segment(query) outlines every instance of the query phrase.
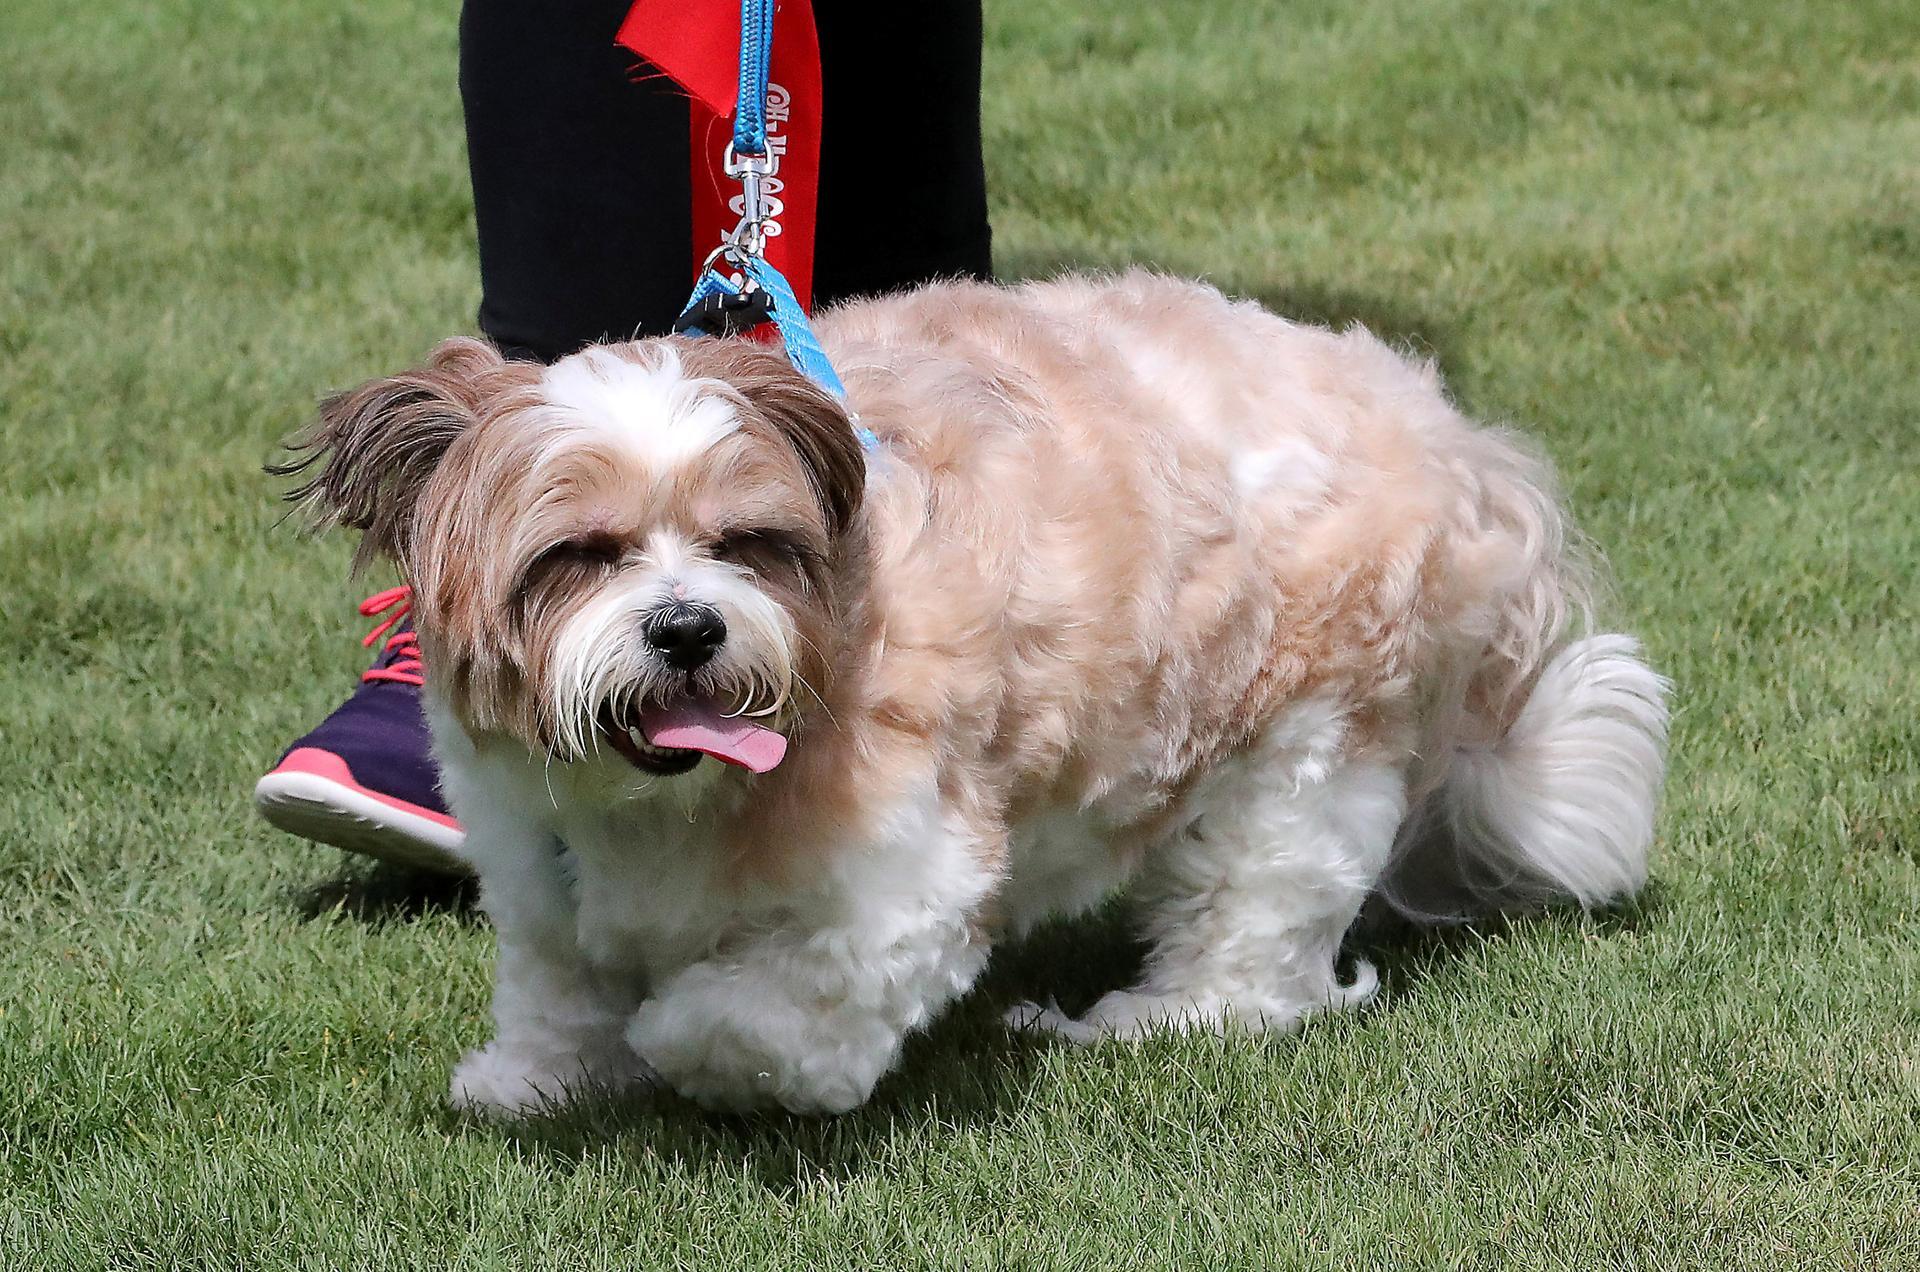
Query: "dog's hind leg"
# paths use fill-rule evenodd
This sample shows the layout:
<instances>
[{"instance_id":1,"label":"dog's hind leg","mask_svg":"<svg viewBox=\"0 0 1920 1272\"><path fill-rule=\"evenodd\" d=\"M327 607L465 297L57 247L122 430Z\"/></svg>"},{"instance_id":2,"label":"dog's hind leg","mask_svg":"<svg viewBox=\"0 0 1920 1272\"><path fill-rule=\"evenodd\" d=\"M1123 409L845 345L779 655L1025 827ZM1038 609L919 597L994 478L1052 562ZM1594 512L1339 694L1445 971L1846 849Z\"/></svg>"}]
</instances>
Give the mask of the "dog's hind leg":
<instances>
[{"instance_id":1,"label":"dog's hind leg","mask_svg":"<svg viewBox=\"0 0 1920 1272\"><path fill-rule=\"evenodd\" d=\"M1010 1025L1045 1029L1075 1041L1138 1036L1153 1030L1269 1030L1289 1027L1314 1012L1361 1004L1373 994L1378 978L1365 963L1345 985L1335 970L1340 941L1387 864L1407 803L1405 766L1396 760L1347 752L1345 730L1331 709L1299 708L1247 754L1230 761L1195 794L1192 822L1152 852L1140 893L1150 949L1143 983L1102 997L1079 1021L1050 1008L1025 1005L1008 1014Z\"/></svg>"}]
</instances>

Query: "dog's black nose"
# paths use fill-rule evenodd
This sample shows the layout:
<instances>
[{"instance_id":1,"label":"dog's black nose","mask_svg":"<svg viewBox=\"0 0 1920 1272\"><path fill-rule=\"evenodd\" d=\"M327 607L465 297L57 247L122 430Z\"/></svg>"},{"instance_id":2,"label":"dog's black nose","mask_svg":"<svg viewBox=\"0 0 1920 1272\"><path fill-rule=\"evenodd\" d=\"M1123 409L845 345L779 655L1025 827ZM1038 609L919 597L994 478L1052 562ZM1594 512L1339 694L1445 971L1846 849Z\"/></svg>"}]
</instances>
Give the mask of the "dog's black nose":
<instances>
[{"instance_id":1,"label":"dog's black nose","mask_svg":"<svg viewBox=\"0 0 1920 1272\"><path fill-rule=\"evenodd\" d=\"M726 627L722 615L710 605L676 602L655 613L646 623L644 633L648 642L668 664L681 671L692 671L710 661L726 639Z\"/></svg>"}]
</instances>

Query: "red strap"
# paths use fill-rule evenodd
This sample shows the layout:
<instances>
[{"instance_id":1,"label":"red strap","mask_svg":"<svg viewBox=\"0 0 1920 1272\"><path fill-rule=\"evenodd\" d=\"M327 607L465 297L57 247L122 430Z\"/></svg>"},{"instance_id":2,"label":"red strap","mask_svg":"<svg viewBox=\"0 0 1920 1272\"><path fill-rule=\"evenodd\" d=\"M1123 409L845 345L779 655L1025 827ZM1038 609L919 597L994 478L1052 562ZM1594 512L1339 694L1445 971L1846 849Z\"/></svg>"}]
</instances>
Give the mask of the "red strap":
<instances>
[{"instance_id":1,"label":"red strap","mask_svg":"<svg viewBox=\"0 0 1920 1272\"><path fill-rule=\"evenodd\" d=\"M724 174L722 159L738 88L741 8L737 0L636 0L616 36L617 43L647 59L689 93L693 246L692 265L696 267L737 223L741 215L739 183ZM774 209L767 228L766 259L786 277L803 306L811 308L823 90L817 36L810 0L779 0L775 18L767 117L769 150L776 166L765 186Z\"/></svg>"}]
</instances>

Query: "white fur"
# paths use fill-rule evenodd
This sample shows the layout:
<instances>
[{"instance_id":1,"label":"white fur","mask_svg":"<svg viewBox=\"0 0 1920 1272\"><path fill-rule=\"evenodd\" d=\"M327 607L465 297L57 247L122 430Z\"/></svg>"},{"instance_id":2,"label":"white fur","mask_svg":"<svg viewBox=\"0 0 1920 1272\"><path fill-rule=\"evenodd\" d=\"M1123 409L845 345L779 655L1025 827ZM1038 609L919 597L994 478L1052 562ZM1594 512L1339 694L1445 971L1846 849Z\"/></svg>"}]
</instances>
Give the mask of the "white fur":
<instances>
[{"instance_id":1,"label":"white fur","mask_svg":"<svg viewBox=\"0 0 1920 1272\"><path fill-rule=\"evenodd\" d=\"M980 845L937 796L930 778L900 800L894 813L803 890L723 887L724 858L669 801L606 801L604 779L585 765L563 765L548 774L505 746L482 754L437 701L428 713L452 800L484 827L467 842L501 943L493 1008L498 1036L456 1066L451 1099L458 1106L517 1113L558 1101L584 1086L617 1087L659 1076L684 1095L717 1107L742 1108L777 1103L797 1112L838 1113L859 1105L894 1062L904 1037L972 983L988 955L972 916L996 881Z\"/></svg>"},{"instance_id":2,"label":"white fur","mask_svg":"<svg viewBox=\"0 0 1920 1272\"><path fill-rule=\"evenodd\" d=\"M679 357L670 346L662 346L658 360L646 364L612 355L602 348L590 347L554 363L544 372L542 393L560 417L573 426L611 431L636 449L657 471L667 471L692 461L738 428L738 419L726 396L711 391L713 385L685 375Z\"/></svg>"},{"instance_id":3,"label":"white fur","mask_svg":"<svg viewBox=\"0 0 1920 1272\"><path fill-rule=\"evenodd\" d=\"M487 1045L467 1053L455 1068L450 1099L456 1107L520 1113L563 1102L582 1087L615 1088L650 1078L621 1037L624 1021L645 983L598 977L581 953L576 891L553 831L556 796L545 788L543 771L501 747L482 755L436 696L429 694L427 706L448 800L462 811L469 831L462 850L483 879L483 901L499 934L493 1007L496 1035Z\"/></svg>"},{"instance_id":4,"label":"white fur","mask_svg":"<svg viewBox=\"0 0 1920 1272\"><path fill-rule=\"evenodd\" d=\"M1633 894L1644 884L1664 761L1669 684L1642 662L1637 641L1622 635L1598 635L1570 643L1546 665L1508 734L1494 745L1459 749L1445 783L1403 833L1404 857L1383 889L1403 911L1421 918L1454 918L1564 895L1592 907Z\"/></svg>"},{"instance_id":5,"label":"white fur","mask_svg":"<svg viewBox=\"0 0 1920 1272\"><path fill-rule=\"evenodd\" d=\"M631 1018L627 1040L676 1090L705 1104L733 1109L775 1102L796 1112L844 1112L862 1103L895 1060L905 1036L969 987L986 960L987 946L974 927L973 914L994 883L978 845L938 798L929 779L862 848L839 855L823 878L803 893L779 898L776 920L761 916L743 925L750 935L673 973Z\"/></svg>"},{"instance_id":6,"label":"white fur","mask_svg":"<svg viewBox=\"0 0 1920 1272\"><path fill-rule=\"evenodd\" d=\"M1317 499L1326 491L1326 471L1332 466L1323 451L1302 441L1289 440L1281 444L1237 455L1232 459L1231 470L1237 492L1244 498L1253 499L1276 496L1298 501Z\"/></svg>"},{"instance_id":7,"label":"white fur","mask_svg":"<svg viewBox=\"0 0 1920 1272\"><path fill-rule=\"evenodd\" d=\"M1070 917L1092 909L1123 886L1136 864L1134 855L1116 851L1101 823L1103 819L1087 808L1069 807L1048 810L1016 828L1012 837L1012 885L1006 889L1002 905L1009 932L1024 934L1043 920L1054 917Z\"/></svg>"},{"instance_id":8,"label":"white fur","mask_svg":"<svg viewBox=\"0 0 1920 1272\"><path fill-rule=\"evenodd\" d=\"M1146 979L1138 987L1106 995L1080 1021L1031 1005L1014 1008L1008 1020L1018 1027L1042 1027L1080 1042L1106 1036L1136 1036L1152 1028L1285 1028L1314 1012L1366 1002L1378 983L1372 968L1362 963L1352 985L1340 985L1334 970L1338 945L1387 861L1406 806L1406 777L1400 765L1344 757L1344 722L1332 702L1308 702L1294 709L1242 755L1215 773L1192 798L1178 830L1154 852L1141 890L1152 947Z\"/></svg>"},{"instance_id":9,"label":"white fur","mask_svg":"<svg viewBox=\"0 0 1920 1272\"><path fill-rule=\"evenodd\" d=\"M735 566L696 554L679 537L661 531L649 537L644 559L626 582L606 590L570 619L555 641L555 670L549 681L547 715L556 745L567 755L581 755L595 748L595 716L603 702L623 707L665 679L667 671L643 636L643 619L659 606L673 599L703 602L719 610L732 636L714 661L701 671L703 685L729 698L741 714L764 715L777 711L791 698L793 666L785 655L792 645L792 624L787 614Z\"/></svg>"}]
</instances>

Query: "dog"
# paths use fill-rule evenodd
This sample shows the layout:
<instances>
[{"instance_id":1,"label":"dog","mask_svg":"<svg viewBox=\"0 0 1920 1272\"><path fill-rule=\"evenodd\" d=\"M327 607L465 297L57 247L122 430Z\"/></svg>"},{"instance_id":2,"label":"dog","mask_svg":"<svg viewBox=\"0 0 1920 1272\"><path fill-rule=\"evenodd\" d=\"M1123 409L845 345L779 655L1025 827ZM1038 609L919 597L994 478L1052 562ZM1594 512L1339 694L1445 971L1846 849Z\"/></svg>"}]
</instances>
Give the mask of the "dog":
<instances>
[{"instance_id":1,"label":"dog","mask_svg":"<svg viewBox=\"0 0 1920 1272\"><path fill-rule=\"evenodd\" d=\"M546 367L510 361L472 338L444 342L423 366L333 397L295 448L319 518L363 531L358 561L391 556L412 586L434 745L498 941L493 1040L457 1063L450 1098L460 1108L522 1114L587 1090L660 1083L710 1108L839 1113L863 1104L914 1032L970 988L996 943L1131 886L1150 947L1142 980L1072 1018L1040 1004L1014 1008L1009 1023L1083 1042L1167 1030L1274 1031L1375 995L1374 969L1336 970L1343 937L1370 896L1432 921L1563 900L1601 907L1642 886L1663 770L1668 687L1628 636L1591 633L1595 567L1563 510L1549 466L1517 436L1464 419L1435 373L1365 332L1295 324L1201 284L1141 272L1005 286L948 282L823 313L816 332L847 385L843 404L755 341L673 337L591 346Z\"/></svg>"}]
</instances>

